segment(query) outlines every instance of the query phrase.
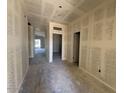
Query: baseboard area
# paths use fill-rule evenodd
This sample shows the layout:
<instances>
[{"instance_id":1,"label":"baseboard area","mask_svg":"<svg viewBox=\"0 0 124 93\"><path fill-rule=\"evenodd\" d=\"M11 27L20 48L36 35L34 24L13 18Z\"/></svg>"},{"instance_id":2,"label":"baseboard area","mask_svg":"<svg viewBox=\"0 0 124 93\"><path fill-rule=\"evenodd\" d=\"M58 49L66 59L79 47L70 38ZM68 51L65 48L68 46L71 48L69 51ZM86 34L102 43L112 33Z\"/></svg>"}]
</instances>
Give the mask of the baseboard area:
<instances>
[{"instance_id":1,"label":"baseboard area","mask_svg":"<svg viewBox=\"0 0 124 93\"><path fill-rule=\"evenodd\" d=\"M17 93L19 93L19 92L21 89L21 87L27 74L28 72L29 66L28 66L23 78L17 90Z\"/></svg>"},{"instance_id":2,"label":"baseboard area","mask_svg":"<svg viewBox=\"0 0 124 93\"><path fill-rule=\"evenodd\" d=\"M78 68L81 69L83 73L84 73L89 77L91 77L93 81L99 81L95 83L101 84L99 85L105 87L106 87L106 88L111 90L112 91L114 92L112 93L116 93L116 89L115 89L108 84L102 80L98 78L92 74L89 73L89 72L82 68Z\"/></svg>"}]
</instances>

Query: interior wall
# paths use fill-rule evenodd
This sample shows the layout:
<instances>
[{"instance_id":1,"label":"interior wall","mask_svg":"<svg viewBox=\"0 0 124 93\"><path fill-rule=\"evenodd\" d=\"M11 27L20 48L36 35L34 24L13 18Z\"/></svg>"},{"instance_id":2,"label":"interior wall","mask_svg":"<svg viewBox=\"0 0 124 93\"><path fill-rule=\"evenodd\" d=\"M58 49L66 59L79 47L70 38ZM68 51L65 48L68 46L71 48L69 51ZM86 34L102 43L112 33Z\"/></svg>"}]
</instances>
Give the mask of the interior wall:
<instances>
[{"instance_id":1,"label":"interior wall","mask_svg":"<svg viewBox=\"0 0 124 93\"><path fill-rule=\"evenodd\" d=\"M34 57L34 30L33 26L29 25L31 26L28 26L28 34L29 46L29 57L32 58Z\"/></svg>"},{"instance_id":2,"label":"interior wall","mask_svg":"<svg viewBox=\"0 0 124 93\"><path fill-rule=\"evenodd\" d=\"M67 26L66 25L53 22L50 22L49 25L49 62L52 62L53 60L53 34L61 34L62 36L62 60L66 60L67 54L67 33L66 35L67 31ZM62 28L62 31L54 30L53 27L58 27Z\"/></svg>"},{"instance_id":3,"label":"interior wall","mask_svg":"<svg viewBox=\"0 0 124 93\"><path fill-rule=\"evenodd\" d=\"M46 57L46 59L49 63L49 57L50 59L49 54L49 48L50 50L49 45L49 23L46 27L45 36L46 37L45 41L45 45L46 53L45 51Z\"/></svg>"},{"instance_id":4,"label":"interior wall","mask_svg":"<svg viewBox=\"0 0 124 93\"><path fill-rule=\"evenodd\" d=\"M7 14L8 16L7 21L7 52L7 93L18 93L19 90L24 78L28 68L29 64L28 46L28 29L27 20L25 16L24 15L23 9L24 4L23 0L8 0L8 9Z\"/></svg>"},{"instance_id":5,"label":"interior wall","mask_svg":"<svg viewBox=\"0 0 124 93\"><path fill-rule=\"evenodd\" d=\"M91 76L92 76L102 83L104 84L114 91L116 90L116 57L115 50L116 52L115 39L116 38L115 35L116 31L115 27L115 0L107 0L106 2L98 6L94 9L89 12L80 18L74 21L69 24L69 30L67 34L68 36L68 52L67 57L68 61L73 62L73 34L78 31L80 31L80 62L79 60L80 69L81 69Z\"/></svg>"}]
</instances>

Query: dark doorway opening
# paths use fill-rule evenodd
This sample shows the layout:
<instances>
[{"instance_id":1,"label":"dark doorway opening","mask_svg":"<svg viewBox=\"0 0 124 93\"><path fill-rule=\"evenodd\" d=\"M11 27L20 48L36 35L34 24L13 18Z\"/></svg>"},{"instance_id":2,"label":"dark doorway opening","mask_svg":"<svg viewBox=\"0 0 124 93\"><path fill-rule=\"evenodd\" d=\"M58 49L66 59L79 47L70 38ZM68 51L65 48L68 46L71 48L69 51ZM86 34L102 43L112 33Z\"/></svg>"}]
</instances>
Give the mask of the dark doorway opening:
<instances>
[{"instance_id":1,"label":"dark doorway opening","mask_svg":"<svg viewBox=\"0 0 124 93\"><path fill-rule=\"evenodd\" d=\"M76 32L75 34L74 32L74 37L73 50L73 61L78 67L79 65L79 52L80 48L79 50L80 46L80 32Z\"/></svg>"},{"instance_id":2,"label":"dark doorway opening","mask_svg":"<svg viewBox=\"0 0 124 93\"><path fill-rule=\"evenodd\" d=\"M60 34L53 34L53 60L59 59L60 61L62 57L62 35Z\"/></svg>"}]
</instances>

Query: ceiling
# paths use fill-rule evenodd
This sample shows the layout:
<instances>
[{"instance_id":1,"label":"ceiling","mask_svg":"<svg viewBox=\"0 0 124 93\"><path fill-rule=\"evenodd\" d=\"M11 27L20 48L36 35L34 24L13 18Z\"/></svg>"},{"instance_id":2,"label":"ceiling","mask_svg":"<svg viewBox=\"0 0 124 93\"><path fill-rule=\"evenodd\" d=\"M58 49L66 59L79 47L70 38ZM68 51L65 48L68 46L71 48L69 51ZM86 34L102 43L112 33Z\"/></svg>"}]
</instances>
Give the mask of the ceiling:
<instances>
[{"instance_id":1,"label":"ceiling","mask_svg":"<svg viewBox=\"0 0 124 93\"><path fill-rule=\"evenodd\" d=\"M26 14L28 17L28 21L29 19L30 23L37 27L40 27L40 29L44 30L46 29L46 25L48 25L48 22L51 21L62 23L65 23L66 24L72 21L89 11L96 6L106 0L25 0L26 8ZM58 7L61 6L62 6L62 8Z\"/></svg>"}]
</instances>

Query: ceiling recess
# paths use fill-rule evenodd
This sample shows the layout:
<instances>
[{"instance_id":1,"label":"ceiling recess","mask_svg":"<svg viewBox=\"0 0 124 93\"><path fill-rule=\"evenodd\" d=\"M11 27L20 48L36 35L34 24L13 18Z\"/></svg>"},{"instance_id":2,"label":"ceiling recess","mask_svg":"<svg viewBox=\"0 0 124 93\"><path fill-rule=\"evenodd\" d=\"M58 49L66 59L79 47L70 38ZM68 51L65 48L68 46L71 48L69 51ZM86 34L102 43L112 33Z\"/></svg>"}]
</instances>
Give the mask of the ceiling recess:
<instances>
[{"instance_id":1,"label":"ceiling recess","mask_svg":"<svg viewBox=\"0 0 124 93\"><path fill-rule=\"evenodd\" d=\"M62 8L61 4L59 7L60 8Z\"/></svg>"}]
</instances>

